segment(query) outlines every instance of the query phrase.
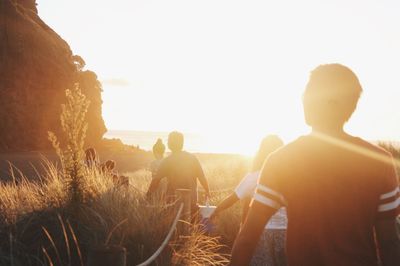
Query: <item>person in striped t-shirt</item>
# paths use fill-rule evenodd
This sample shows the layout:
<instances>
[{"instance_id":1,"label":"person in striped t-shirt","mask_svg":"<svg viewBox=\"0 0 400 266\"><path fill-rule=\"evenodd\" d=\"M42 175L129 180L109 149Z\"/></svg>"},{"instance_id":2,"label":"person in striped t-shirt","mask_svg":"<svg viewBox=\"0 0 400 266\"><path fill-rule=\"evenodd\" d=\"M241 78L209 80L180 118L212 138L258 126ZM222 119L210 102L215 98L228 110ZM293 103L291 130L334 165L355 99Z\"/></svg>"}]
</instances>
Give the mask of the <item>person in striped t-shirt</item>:
<instances>
[{"instance_id":1,"label":"person in striped t-shirt","mask_svg":"<svg viewBox=\"0 0 400 266\"><path fill-rule=\"evenodd\" d=\"M245 223L236 240L233 248L231 265L248 265L258 239L265 225L272 215L282 206L286 206L288 218L287 239L286 245L288 265L342 265L361 266L400 265L400 242L396 226L396 219L400 211L399 184L394 161L389 152L357 137L345 133L343 126L355 109L362 90L358 79L352 71L346 67L338 64L320 65L312 72L304 94L303 102L306 122L313 128L309 135L303 136L283 147L268 158L261 171L259 182Z\"/></svg>"}]
</instances>

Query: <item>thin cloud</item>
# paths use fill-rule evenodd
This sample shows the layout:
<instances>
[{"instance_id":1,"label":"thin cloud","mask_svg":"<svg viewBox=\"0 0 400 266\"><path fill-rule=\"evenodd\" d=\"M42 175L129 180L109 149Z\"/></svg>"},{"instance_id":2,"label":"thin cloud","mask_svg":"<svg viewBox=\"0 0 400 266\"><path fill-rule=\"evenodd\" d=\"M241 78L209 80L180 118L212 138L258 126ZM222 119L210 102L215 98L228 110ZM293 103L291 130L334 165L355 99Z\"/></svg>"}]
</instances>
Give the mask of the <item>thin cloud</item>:
<instances>
[{"instance_id":1,"label":"thin cloud","mask_svg":"<svg viewBox=\"0 0 400 266\"><path fill-rule=\"evenodd\" d=\"M109 78L111 79L106 79L102 80L102 84L105 85L113 86L126 87L131 85L129 81L125 79L119 78Z\"/></svg>"}]
</instances>

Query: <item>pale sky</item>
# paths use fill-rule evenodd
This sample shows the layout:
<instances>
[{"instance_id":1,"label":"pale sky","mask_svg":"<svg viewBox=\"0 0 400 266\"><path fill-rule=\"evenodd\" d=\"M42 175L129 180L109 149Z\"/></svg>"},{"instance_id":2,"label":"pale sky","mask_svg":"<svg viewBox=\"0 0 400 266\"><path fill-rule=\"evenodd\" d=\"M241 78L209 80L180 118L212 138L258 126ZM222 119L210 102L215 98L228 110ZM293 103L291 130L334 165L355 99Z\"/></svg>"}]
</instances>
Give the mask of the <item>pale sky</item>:
<instances>
[{"instance_id":1,"label":"pale sky","mask_svg":"<svg viewBox=\"0 0 400 266\"><path fill-rule=\"evenodd\" d=\"M301 96L310 71L320 63L341 63L347 65L358 75L364 90L358 109L346 127L350 133L369 139L400 140L400 2L396 0L285 1L183 0L110 0L38 0L39 15L69 43L74 53L83 57L87 64L87 68L96 72L103 83L103 116L109 129L168 131L174 129L211 135L225 135L229 138L240 140L246 138L260 140L261 136L270 133L280 134L286 141L308 131L303 119Z\"/></svg>"}]
</instances>

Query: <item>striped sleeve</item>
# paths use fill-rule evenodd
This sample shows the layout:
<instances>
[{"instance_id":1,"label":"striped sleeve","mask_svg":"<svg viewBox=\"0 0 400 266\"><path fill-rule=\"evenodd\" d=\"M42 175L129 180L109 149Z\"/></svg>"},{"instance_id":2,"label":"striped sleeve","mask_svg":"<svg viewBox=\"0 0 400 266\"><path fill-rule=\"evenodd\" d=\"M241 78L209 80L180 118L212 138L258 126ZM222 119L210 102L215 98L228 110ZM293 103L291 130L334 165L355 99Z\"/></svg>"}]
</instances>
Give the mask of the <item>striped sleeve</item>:
<instances>
[{"instance_id":1,"label":"striped sleeve","mask_svg":"<svg viewBox=\"0 0 400 266\"><path fill-rule=\"evenodd\" d=\"M378 204L377 213L378 211L377 218L380 219L392 219L397 217L400 213L400 192L397 173L396 172L395 164L393 162L388 168L385 175L383 176L382 183L381 191L379 194Z\"/></svg>"},{"instance_id":2,"label":"striped sleeve","mask_svg":"<svg viewBox=\"0 0 400 266\"><path fill-rule=\"evenodd\" d=\"M398 186L392 190L388 192L381 194L379 199L378 212L378 219L393 218L397 217L396 216L400 215L400 190Z\"/></svg>"},{"instance_id":3,"label":"striped sleeve","mask_svg":"<svg viewBox=\"0 0 400 266\"><path fill-rule=\"evenodd\" d=\"M276 191L275 191L268 187L262 184L258 184L254 195L253 200L277 210L283 206L287 206L287 203L283 195Z\"/></svg>"}]
</instances>

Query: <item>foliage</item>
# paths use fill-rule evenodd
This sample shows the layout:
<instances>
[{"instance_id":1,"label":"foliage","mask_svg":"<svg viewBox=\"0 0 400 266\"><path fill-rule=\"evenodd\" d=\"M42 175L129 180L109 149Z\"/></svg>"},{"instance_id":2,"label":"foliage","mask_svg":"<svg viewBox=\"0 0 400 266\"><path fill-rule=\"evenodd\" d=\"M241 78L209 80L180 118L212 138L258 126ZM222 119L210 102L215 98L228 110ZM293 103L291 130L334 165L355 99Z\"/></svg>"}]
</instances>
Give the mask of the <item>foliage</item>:
<instances>
[{"instance_id":1,"label":"foliage","mask_svg":"<svg viewBox=\"0 0 400 266\"><path fill-rule=\"evenodd\" d=\"M208 236L202 231L201 226L195 224L191 226L191 235L178 240L177 242L172 244L172 248L177 248L174 252L172 257L171 264L174 265L206 265L215 266L226 265L229 261L229 254L225 254L221 251L224 246L219 243L219 237L212 237Z\"/></svg>"},{"instance_id":2,"label":"foliage","mask_svg":"<svg viewBox=\"0 0 400 266\"><path fill-rule=\"evenodd\" d=\"M165 237L176 214L175 208L155 202L150 202L146 199L144 191L134 186L126 188L115 188L111 178L95 168L85 168L83 172L86 183L86 189L91 192L93 196L92 200L82 203L79 215L70 216L66 207L68 198L64 188L63 176L54 164L45 161L46 173L42 177L40 182L32 182L25 179L17 185L13 183L5 184L0 184L0 212L2 216L0 220L0 239L5 240L0 242L0 265L9 265L10 261L14 261L15 265L48 265L50 260L55 265L80 265L80 261L86 262L88 252L91 247L107 244L124 246L128 250L127 265L136 265L146 260L160 245ZM173 244L172 249L166 249L157 260L157 265L169 265L172 257L176 265L204 265L205 262L213 260L215 265L221 265L227 261L227 251L221 252L221 245L217 238L205 235L199 230L193 230L191 236L183 242L178 237ZM151 179L151 174L146 171L140 171L142 178L140 182L143 188L147 188ZM133 177L137 178L136 173L129 179L133 183Z\"/></svg>"},{"instance_id":3,"label":"foliage","mask_svg":"<svg viewBox=\"0 0 400 266\"><path fill-rule=\"evenodd\" d=\"M65 149L62 148L56 136L53 132L49 132L49 138L61 161L64 178L68 193L67 192L71 206L78 207L85 199L85 186L83 169L84 153L84 144L87 128L87 124L85 119L89 105L89 102L81 91L78 84L76 84L74 89L70 90L66 90L66 103L62 104L61 123L61 127L66 137L66 145Z\"/></svg>"}]
</instances>

